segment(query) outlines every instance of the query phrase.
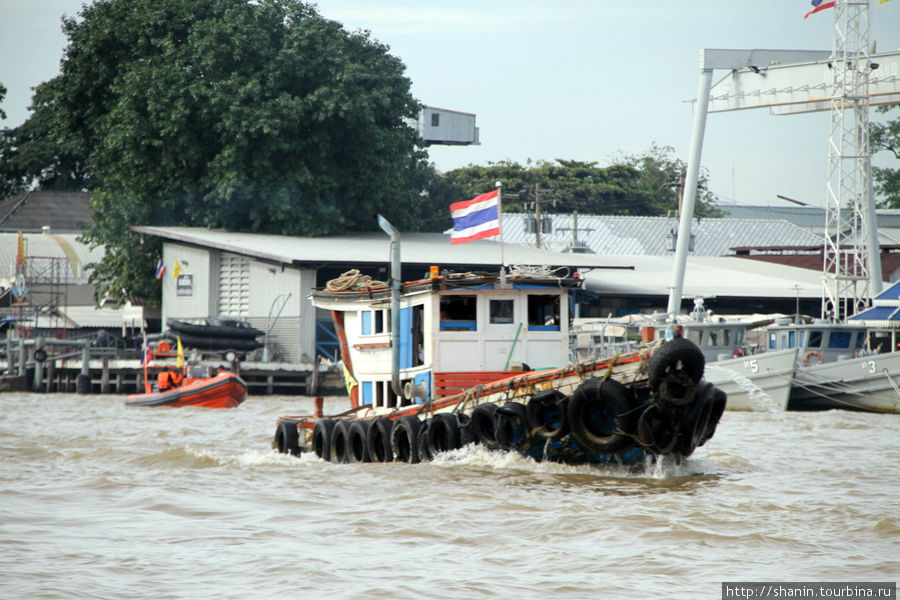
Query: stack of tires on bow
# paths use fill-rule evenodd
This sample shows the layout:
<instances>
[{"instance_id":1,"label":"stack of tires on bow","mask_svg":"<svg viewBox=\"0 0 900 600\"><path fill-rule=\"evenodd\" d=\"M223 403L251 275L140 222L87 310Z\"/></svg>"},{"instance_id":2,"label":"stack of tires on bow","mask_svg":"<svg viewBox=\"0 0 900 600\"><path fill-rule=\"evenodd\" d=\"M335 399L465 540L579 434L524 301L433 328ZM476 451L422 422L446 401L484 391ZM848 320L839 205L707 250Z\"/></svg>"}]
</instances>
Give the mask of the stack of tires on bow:
<instances>
[{"instance_id":1,"label":"stack of tires on bow","mask_svg":"<svg viewBox=\"0 0 900 600\"><path fill-rule=\"evenodd\" d=\"M493 450L514 450L538 460L547 460L572 464L615 462L629 464L643 461L646 455L666 455L686 457L712 437L725 408L726 396L722 391L703 379L704 357L695 345L679 337L661 345L649 359L647 378L628 386L610 378L588 378L568 396L554 389L539 391L523 402L513 401L500 404L484 401L465 413L460 402L453 411L429 413L425 404L419 414L389 415L371 419L321 418L314 423L311 449L322 459L339 463L400 461L413 463L430 460L437 454L475 442ZM282 453L299 454L296 423L281 422L276 432L274 446Z\"/></svg>"}]
</instances>

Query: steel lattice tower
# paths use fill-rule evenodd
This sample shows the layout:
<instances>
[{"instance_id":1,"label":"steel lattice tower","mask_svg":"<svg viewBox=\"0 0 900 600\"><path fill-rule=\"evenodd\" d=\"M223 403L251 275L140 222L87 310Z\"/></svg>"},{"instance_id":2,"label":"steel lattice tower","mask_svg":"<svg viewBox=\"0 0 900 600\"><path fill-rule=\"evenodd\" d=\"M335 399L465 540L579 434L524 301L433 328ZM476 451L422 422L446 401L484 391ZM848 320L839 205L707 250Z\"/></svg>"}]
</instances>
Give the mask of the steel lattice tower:
<instances>
[{"instance_id":1,"label":"steel lattice tower","mask_svg":"<svg viewBox=\"0 0 900 600\"><path fill-rule=\"evenodd\" d=\"M828 64L833 77L831 99L825 241L824 247L822 317L843 319L867 307L871 297L882 290L871 288L879 284L870 282L874 275L881 280L876 224L871 192L871 159L868 136L869 76L874 66L869 57L869 0L837 0L835 6L832 54Z\"/></svg>"}]
</instances>

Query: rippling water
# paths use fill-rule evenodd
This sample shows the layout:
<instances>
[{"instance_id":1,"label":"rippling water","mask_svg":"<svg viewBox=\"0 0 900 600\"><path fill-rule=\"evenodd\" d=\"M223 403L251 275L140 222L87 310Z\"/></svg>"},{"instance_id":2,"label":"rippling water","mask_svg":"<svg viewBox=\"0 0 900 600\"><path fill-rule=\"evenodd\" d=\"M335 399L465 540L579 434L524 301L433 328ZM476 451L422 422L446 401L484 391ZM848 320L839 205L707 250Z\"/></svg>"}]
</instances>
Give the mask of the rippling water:
<instances>
[{"instance_id":1,"label":"rippling water","mask_svg":"<svg viewBox=\"0 0 900 600\"><path fill-rule=\"evenodd\" d=\"M716 436L683 465L657 465L639 473L535 463L517 456L465 449L428 464L331 465L309 456L298 458L276 454L269 448L277 415L312 412L311 398L253 397L235 410L126 408L122 396L0 394L0 598L410 598L719 598L721 581L896 581L900 573L899 416L850 413L725 413ZM325 411L345 405L329 399Z\"/></svg>"}]
</instances>

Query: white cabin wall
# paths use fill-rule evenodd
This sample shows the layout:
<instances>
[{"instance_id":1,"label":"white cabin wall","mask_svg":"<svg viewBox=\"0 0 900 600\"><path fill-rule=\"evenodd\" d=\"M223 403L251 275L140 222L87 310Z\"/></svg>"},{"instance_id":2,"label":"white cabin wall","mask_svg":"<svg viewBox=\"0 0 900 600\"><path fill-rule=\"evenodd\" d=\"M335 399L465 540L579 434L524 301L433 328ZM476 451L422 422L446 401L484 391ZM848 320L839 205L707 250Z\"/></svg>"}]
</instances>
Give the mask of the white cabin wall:
<instances>
[{"instance_id":1,"label":"white cabin wall","mask_svg":"<svg viewBox=\"0 0 900 600\"><path fill-rule=\"evenodd\" d=\"M528 331L528 294L520 290L477 291L461 289L458 295L477 295L477 332L440 331L439 308L439 296L433 296L431 306L432 320L425 325L432 334L431 352L438 371L498 371L512 369L524 363L534 368L560 367L568 363L568 303L564 294L560 296L560 331ZM514 322L510 324L491 324L489 314L489 302L493 299L514 299ZM533 290L536 295L557 295L545 290Z\"/></svg>"}]
</instances>

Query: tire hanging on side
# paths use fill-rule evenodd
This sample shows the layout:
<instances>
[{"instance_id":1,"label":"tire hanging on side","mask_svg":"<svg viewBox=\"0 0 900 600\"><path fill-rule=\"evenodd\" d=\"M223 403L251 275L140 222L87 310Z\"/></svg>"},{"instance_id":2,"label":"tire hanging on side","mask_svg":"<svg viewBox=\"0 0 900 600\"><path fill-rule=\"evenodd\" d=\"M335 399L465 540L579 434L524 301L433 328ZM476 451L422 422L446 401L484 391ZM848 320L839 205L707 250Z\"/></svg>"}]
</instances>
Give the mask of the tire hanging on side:
<instances>
[{"instance_id":1,"label":"tire hanging on side","mask_svg":"<svg viewBox=\"0 0 900 600\"><path fill-rule=\"evenodd\" d=\"M297 456L301 454L299 447L299 436L296 423L286 421L282 421L277 427L275 437L275 445L279 453Z\"/></svg>"},{"instance_id":2,"label":"tire hanging on side","mask_svg":"<svg viewBox=\"0 0 900 600\"><path fill-rule=\"evenodd\" d=\"M521 452L527 451L533 444L529 431L526 406L518 402L509 402L496 410L495 427L496 441L499 447L508 450L515 450Z\"/></svg>"},{"instance_id":3,"label":"tire hanging on side","mask_svg":"<svg viewBox=\"0 0 900 600\"><path fill-rule=\"evenodd\" d=\"M334 420L330 419L318 419L314 425L312 439L314 452L320 458L327 461L331 460L331 434L335 424Z\"/></svg>"},{"instance_id":4,"label":"tire hanging on side","mask_svg":"<svg viewBox=\"0 0 900 600\"><path fill-rule=\"evenodd\" d=\"M429 462L433 460L433 456L428 446L428 433L433 424L433 418L427 418L419 422L421 423L417 434L416 445L420 461L423 462Z\"/></svg>"},{"instance_id":5,"label":"tire hanging on side","mask_svg":"<svg viewBox=\"0 0 900 600\"><path fill-rule=\"evenodd\" d=\"M392 450L397 461L412 463L416 463L420 462L420 458L417 446L418 438L418 433L421 423L417 417L410 415L406 415L394 421L391 431L390 437Z\"/></svg>"},{"instance_id":6,"label":"tire hanging on side","mask_svg":"<svg viewBox=\"0 0 900 600\"><path fill-rule=\"evenodd\" d=\"M551 389L539 392L530 398L526 406L529 430L533 436L542 440L556 440L565 436L570 430L568 415L568 398L558 390Z\"/></svg>"},{"instance_id":7,"label":"tire hanging on side","mask_svg":"<svg viewBox=\"0 0 900 600\"><path fill-rule=\"evenodd\" d=\"M335 423L331 433L330 454L331 462L343 464L350 462L349 457L349 433L351 424L348 420L340 419Z\"/></svg>"},{"instance_id":8,"label":"tire hanging on side","mask_svg":"<svg viewBox=\"0 0 900 600\"><path fill-rule=\"evenodd\" d=\"M498 449L496 433L495 418L497 407L494 403L486 402L475 407L472 412L470 425L475 442L493 450Z\"/></svg>"},{"instance_id":9,"label":"tire hanging on side","mask_svg":"<svg viewBox=\"0 0 900 600\"><path fill-rule=\"evenodd\" d=\"M705 365L705 359L699 348L692 342L683 338L675 338L664 343L653 353L648 364L648 374L651 388L663 401L673 405L680 406L689 404L694 396L696 386L702 378Z\"/></svg>"},{"instance_id":10,"label":"tire hanging on side","mask_svg":"<svg viewBox=\"0 0 900 600\"><path fill-rule=\"evenodd\" d=\"M365 420L362 419L353 421L349 429L347 455L349 463L371 462L372 460L368 448L368 436L369 430L372 424L372 420Z\"/></svg>"},{"instance_id":11,"label":"tire hanging on side","mask_svg":"<svg viewBox=\"0 0 900 600\"><path fill-rule=\"evenodd\" d=\"M581 445L593 451L610 453L625 449L633 443L629 435L635 431L635 411L633 394L626 386L617 381L610 379L604 381L594 378L586 381L579 386L568 400L568 420L572 434Z\"/></svg>"},{"instance_id":12,"label":"tire hanging on side","mask_svg":"<svg viewBox=\"0 0 900 600\"><path fill-rule=\"evenodd\" d=\"M368 430L367 441L367 445L370 457L373 462L392 462L394 458L391 442L391 435L392 421L386 417L380 417L373 420Z\"/></svg>"},{"instance_id":13,"label":"tire hanging on side","mask_svg":"<svg viewBox=\"0 0 900 600\"><path fill-rule=\"evenodd\" d=\"M461 442L459 421L456 415L451 413L437 413L432 419L430 427L428 428L427 439L428 452L433 456L443 452L457 449L461 446Z\"/></svg>"}]
</instances>

